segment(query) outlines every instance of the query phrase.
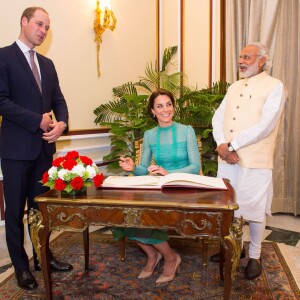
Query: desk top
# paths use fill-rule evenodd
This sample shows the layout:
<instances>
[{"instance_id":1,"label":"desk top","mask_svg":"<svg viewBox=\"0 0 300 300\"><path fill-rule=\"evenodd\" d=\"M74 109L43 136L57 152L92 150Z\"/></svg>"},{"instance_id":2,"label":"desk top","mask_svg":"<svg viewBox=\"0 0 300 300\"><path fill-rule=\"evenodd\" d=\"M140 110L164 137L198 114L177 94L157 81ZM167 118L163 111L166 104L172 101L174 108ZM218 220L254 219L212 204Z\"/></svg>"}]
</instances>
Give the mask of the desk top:
<instances>
[{"instance_id":1,"label":"desk top","mask_svg":"<svg viewBox=\"0 0 300 300\"><path fill-rule=\"evenodd\" d=\"M76 197L62 196L60 191L52 190L36 197L35 201L39 203L64 204L93 205L127 206L154 207L162 207L194 209L199 209L236 210L238 209L238 205L235 200L235 195L232 187L227 181L228 190L213 190L189 188L165 188L161 190L123 189L102 188L96 189L93 187L87 188L87 195Z\"/></svg>"}]
</instances>

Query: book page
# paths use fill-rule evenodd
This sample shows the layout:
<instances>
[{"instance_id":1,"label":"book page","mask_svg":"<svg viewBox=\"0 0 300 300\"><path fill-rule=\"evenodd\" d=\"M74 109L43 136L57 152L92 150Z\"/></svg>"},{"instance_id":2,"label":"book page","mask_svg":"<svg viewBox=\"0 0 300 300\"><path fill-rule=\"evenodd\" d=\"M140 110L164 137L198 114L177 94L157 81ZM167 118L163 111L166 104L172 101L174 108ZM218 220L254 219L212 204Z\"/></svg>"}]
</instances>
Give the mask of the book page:
<instances>
[{"instance_id":1,"label":"book page","mask_svg":"<svg viewBox=\"0 0 300 300\"><path fill-rule=\"evenodd\" d=\"M227 188L222 178L212 177L192 174L184 173L172 173L165 176L160 177L160 185L162 186L166 186L170 185L175 186L192 186L197 187L210 188L227 189Z\"/></svg>"},{"instance_id":2,"label":"book page","mask_svg":"<svg viewBox=\"0 0 300 300\"><path fill-rule=\"evenodd\" d=\"M104 180L103 185L105 187L110 187L108 186L117 187L121 187L140 186L155 186L160 187L159 182L159 177L153 176L109 176Z\"/></svg>"},{"instance_id":3,"label":"book page","mask_svg":"<svg viewBox=\"0 0 300 300\"><path fill-rule=\"evenodd\" d=\"M221 189L228 190L222 178L218 178L198 175L185 173L172 173L165 176L148 176L150 175L142 176L110 176L105 179L102 185L103 187L124 188L151 189L158 189L164 186L177 187L190 187L212 189Z\"/></svg>"}]
</instances>

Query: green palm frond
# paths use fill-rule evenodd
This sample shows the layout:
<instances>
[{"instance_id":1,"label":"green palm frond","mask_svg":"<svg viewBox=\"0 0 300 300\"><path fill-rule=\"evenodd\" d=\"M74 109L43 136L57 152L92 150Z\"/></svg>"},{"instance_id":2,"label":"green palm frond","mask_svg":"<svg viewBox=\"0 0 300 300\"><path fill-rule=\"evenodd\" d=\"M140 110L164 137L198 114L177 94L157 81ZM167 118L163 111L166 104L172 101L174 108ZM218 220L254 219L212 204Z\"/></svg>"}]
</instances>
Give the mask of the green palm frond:
<instances>
[{"instance_id":1,"label":"green palm frond","mask_svg":"<svg viewBox=\"0 0 300 300\"><path fill-rule=\"evenodd\" d=\"M138 93L136 89L136 83L129 82L120 86L113 88L113 95L118 98L122 98L125 94L132 94L137 95Z\"/></svg>"},{"instance_id":2,"label":"green palm frond","mask_svg":"<svg viewBox=\"0 0 300 300\"><path fill-rule=\"evenodd\" d=\"M140 81L144 83L150 88L151 92L152 92L159 88L159 82L160 74L153 65L152 63L148 63L146 66L145 72L145 76L140 77Z\"/></svg>"},{"instance_id":3,"label":"green palm frond","mask_svg":"<svg viewBox=\"0 0 300 300\"><path fill-rule=\"evenodd\" d=\"M175 46L167 48L164 50L163 56L162 67L161 71L165 71L168 65L173 57L177 52L178 48L178 46Z\"/></svg>"},{"instance_id":4,"label":"green palm frond","mask_svg":"<svg viewBox=\"0 0 300 300\"><path fill-rule=\"evenodd\" d=\"M143 91L146 91L150 95L155 89L155 85L152 84L152 82L145 82L141 80L135 84L137 88L140 88L142 92Z\"/></svg>"},{"instance_id":5,"label":"green palm frond","mask_svg":"<svg viewBox=\"0 0 300 300\"><path fill-rule=\"evenodd\" d=\"M178 72L171 74L170 75L164 72L162 72L160 78L160 85L161 87L170 91L174 94L175 97L178 97L181 87L181 83L183 74L179 72Z\"/></svg>"},{"instance_id":6,"label":"green palm frond","mask_svg":"<svg viewBox=\"0 0 300 300\"><path fill-rule=\"evenodd\" d=\"M212 85L212 87L209 87L205 89L202 89L202 92L205 93L209 94L216 95L220 94L224 96L225 95L228 88L230 84L227 82L220 81L218 82L214 82Z\"/></svg>"},{"instance_id":7,"label":"green palm frond","mask_svg":"<svg viewBox=\"0 0 300 300\"><path fill-rule=\"evenodd\" d=\"M112 122L118 120L120 120L127 111L126 101L121 99L113 101L111 101L107 103L99 105L94 111L94 113L97 117L94 121L95 124L100 124L100 126L102 122Z\"/></svg>"}]
</instances>

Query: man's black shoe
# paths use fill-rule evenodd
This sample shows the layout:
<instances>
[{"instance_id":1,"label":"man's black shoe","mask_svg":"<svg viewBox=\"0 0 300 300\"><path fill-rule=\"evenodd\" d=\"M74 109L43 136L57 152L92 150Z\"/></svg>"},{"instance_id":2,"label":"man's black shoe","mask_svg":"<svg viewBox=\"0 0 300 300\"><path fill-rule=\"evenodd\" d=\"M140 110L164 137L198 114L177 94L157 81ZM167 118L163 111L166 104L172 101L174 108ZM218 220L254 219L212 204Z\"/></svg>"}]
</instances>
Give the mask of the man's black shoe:
<instances>
[{"instance_id":1,"label":"man's black shoe","mask_svg":"<svg viewBox=\"0 0 300 300\"><path fill-rule=\"evenodd\" d=\"M17 281L18 286L23 289L29 290L33 290L37 288L38 286L38 285L35 278L32 274L29 269L24 269L26 270L19 271L15 271L15 274Z\"/></svg>"},{"instance_id":2,"label":"man's black shoe","mask_svg":"<svg viewBox=\"0 0 300 300\"><path fill-rule=\"evenodd\" d=\"M220 262L220 258L221 254L220 253L216 253L218 254L213 255L210 257L210 261L215 262ZM246 252L244 247L243 246L241 253L240 259L241 257L241 259L246 257ZM224 259L225 261L225 258Z\"/></svg>"},{"instance_id":3,"label":"man's black shoe","mask_svg":"<svg viewBox=\"0 0 300 300\"><path fill-rule=\"evenodd\" d=\"M245 275L247 279L254 279L260 276L262 272L262 268L261 263L260 264L256 259L250 258L247 265ZM259 261L261 262L261 260Z\"/></svg>"},{"instance_id":4,"label":"man's black shoe","mask_svg":"<svg viewBox=\"0 0 300 300\"><path fill-rule=\"evenodd\" d=\"M50 261L50 267L52 271L61 272L67 272L72 270L73 268L73 266L71 264L63 262L58 261L54 256ZM37 271L41 271L41 268L37 265L35 265L35 270Z\"/></svg>"}]
</instances>

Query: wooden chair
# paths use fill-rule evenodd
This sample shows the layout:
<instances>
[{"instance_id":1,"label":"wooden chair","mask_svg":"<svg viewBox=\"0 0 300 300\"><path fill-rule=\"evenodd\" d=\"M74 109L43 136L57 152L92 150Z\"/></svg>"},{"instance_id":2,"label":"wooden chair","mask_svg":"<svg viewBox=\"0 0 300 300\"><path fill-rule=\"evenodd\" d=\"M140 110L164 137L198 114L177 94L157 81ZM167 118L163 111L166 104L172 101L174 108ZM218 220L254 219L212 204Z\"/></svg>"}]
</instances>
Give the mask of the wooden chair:
<instances>
[{"instance_id":1,"label":"wooden chair","mask_svg":"<svg viewBox=\"0 0 300 300\"><path fill-rule=\"evenodd\" d=\"M135 148L136 154L135 161L136 165L139 165L141 161L142 157L143 147L143 140L142 138L136 141L135 142ZM201 241L202 243L203 254L202 259L202 263L205 268L207 264L208 238L202 237L204 238L196 238L197 241ZM119 241L119 245L120 257L121 261L125 261L125 239L127 238L121 238ZM180 235L175 231L170 230L169 232L168 230L168 235L172 238L182 239L186 239L187 238ZM202 146L201 137L197 135L197 142L200 155L200 159L201 158L202 150ZM199 173L199 175L203 175L202 168L202 166ZM153 160L152 158L151 164L155 164L154 158Z\"/></svg>"}]
</instances>

